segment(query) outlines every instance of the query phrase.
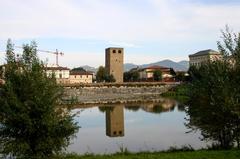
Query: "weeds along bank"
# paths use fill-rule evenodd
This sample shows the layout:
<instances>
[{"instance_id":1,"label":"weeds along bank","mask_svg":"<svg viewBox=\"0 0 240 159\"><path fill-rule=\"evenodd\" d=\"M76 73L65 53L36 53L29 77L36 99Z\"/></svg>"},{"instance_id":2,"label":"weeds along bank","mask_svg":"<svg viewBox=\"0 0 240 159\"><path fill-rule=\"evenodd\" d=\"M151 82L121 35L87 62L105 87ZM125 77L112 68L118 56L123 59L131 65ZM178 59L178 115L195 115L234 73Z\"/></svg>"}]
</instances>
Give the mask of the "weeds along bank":
<instances>
[{"instance_id":1,"label":"weeds along bank","mask_svg":"<svg viewBox=\"0 0 240 159\"><path fill-rule=\"evenodd\" d=\"M76 154L71 154L60 156L56 159L102 159L110 158L108 159L123 159L121 158L128 159L227 159L239 159L240 155L240 151L238 150L229 150L219 151L205 150L201 150L199 151L189 151L183 152L185 151L173 152L142 152L134 154L135 153L124 152L111 155L94 155L90 154L81 156Z\"/></svg>"},{"instance_id":2,"label":"weeds along bank","mask_svg":"<svg viewBox=\"0 0 240 159\"><path fill-rule=\"evenodd\" d=\"M151 102L152 101L156 101L161 100L161 94L168 91L170 89L177 86L180 83L131 83L115 84L111 83L113 84L99 84L77 85L65 85L64 88L64 94L61 102L64 104L72 104L70 103L77 104L93 104L98 103L96 104L113 103L121 103L134 102L147 101Z\"/></svg>"}]
</instances>

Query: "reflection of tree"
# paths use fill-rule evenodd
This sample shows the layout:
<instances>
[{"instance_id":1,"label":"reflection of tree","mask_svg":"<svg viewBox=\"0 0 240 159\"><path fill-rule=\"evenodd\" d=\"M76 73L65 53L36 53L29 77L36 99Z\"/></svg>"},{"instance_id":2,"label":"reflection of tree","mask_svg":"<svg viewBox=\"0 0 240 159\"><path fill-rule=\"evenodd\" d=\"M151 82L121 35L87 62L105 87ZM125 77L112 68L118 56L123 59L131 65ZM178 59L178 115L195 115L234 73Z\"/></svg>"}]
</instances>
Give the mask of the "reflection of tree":
<instances>
[{"instance_id":1,"label":"reflection of tree","mask_svg":"<svg viewBox=\"0 0 240 159\"><path fill-rule=\"evenodd\" d=\"M180 110L181 112L185 111L185 107L186 107L184 104L178 103L178 107L177 107L179 112Z\"/></svg>"},{"instance_id":2,"label":"reflection of tree","mask_svg":"<svg viewBox=\"0 0 240 159\"><path fill-rule=\"evenodd\" d=\"M140 106L125 106L125 109L130 110L134 112L137 112L140 108Z\"/></svg>"}]
</instances>

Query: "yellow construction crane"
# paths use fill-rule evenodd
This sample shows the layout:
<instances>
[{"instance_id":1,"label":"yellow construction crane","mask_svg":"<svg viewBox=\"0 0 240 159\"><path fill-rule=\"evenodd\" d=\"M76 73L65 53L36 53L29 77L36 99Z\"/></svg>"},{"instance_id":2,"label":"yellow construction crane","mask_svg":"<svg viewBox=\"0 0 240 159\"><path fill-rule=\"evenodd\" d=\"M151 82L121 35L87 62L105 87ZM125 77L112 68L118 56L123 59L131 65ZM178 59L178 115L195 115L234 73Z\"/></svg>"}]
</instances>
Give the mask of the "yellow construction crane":
<instances>
[{"instance_id":1,"label":"yellow construction crane","mask_svg":"<svg viewBox=\"0 0 240 159\"><path fill-rule=\"evenodd\" d=\"M38 52L42 52L54 54L56 55L56 65L59 66L58 63L58 57L59 55L62 56L65 54L62 52L60 52L56 49L55 53L54 51L49 51L37 49ZM14 47L19 48L23 49L24 48L20 46L16 46Z\"/></svg>"}]
</instances>

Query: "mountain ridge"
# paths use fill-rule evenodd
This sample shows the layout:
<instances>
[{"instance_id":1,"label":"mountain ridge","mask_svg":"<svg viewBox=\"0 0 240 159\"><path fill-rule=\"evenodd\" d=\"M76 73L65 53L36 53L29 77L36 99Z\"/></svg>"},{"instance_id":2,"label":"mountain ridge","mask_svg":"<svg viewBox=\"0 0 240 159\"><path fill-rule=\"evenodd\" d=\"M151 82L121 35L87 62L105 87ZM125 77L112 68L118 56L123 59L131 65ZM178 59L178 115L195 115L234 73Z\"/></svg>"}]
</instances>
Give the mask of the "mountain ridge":
<instances>
[{"instance_id":1,"label":"mountain ridge","mask_svg":"<svg viewBox=\"0 0 240 159\"><path fill-rule=\"evenodd\" d=\"M124 72L131 70L132 68L136 68L137 67L142 68L151 66L155 65L160 66L173 68L176 71L187 71L189 67L189 62L185 60L184 60L177 62L172 61L172 60L167 59L165 60L159 61L151 63L139 65L132 63L125 63L124 66ZM81 67L88 71L94 72L98 72L97 71L98 68L92 67L88 65L82 65L84 66L79 66Z\"/></svg>"}]
</instances>

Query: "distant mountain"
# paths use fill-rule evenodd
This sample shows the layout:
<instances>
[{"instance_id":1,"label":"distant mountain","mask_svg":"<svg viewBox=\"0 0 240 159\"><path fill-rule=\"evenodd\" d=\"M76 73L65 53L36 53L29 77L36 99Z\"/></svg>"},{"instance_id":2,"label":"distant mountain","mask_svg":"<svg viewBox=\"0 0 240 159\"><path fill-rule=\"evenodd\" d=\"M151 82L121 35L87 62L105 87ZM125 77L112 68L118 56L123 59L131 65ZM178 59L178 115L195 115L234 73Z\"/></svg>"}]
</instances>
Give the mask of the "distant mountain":
<instances>
[{"instance_id":1,"label":"distant mountain","mask_svg":"<svg viewBox=\"0 0 240 159\"><path fill-rule=\"evenodd\" d=\"M125 72L131 70L133 68L135 68L139 66L131 63L125 63L124 66L124 70Z\"/></svg>"},{"instance_id":2,"label":"distant mountain","mask_svg":"<svg viewBox=\"0 0 240 159\"><path fill-rule=\"evenodd\" d=\"M189 67L189 63L188 61L184 61L176 62L169 60L163 60L158 62L146 64L141 65L137 65L132 63L125 63L124 66L124 71L128 71L132 69L133 68L139 67L142 68L155 65L167 67L173 68L176 71L187 71ZM79 66L81 67L87 71L97 72L97 70L98 68L91 67L91 66L86 65L84 66Z\"/></svg>"},{"instance_id":3,"label":"distant mountain","mask_svg":"<svg viewBox=\"0 0 240 159\"><path fill-rule=\"evenodd\" d=\"M177 63L187 68L189 68L189 61L184 60Z\"/></svg>"},{"instance_id":4,"label":"distant mountain","mask_svg":"<svg viewBox=\"0 0 240 159\"><path fill-rule=\"evenodd\" d=\"M177 71L187 71L189 67L189 63L188 61L184 61L176 62L169 60L165 60L161 61L153 63L145 64L141 65L137 65L129 63L124 64L124 71L128 71L133 68L139 67L142 68L151 66L155 65L160 66L168 67L172 68Z\"/></svg>"},{"instance_id":5,"label":"distant mountain","mask_svg":"<svg viewBox=\"0 0 240 159\"><path fill-rule=\"evenodd\" d=\"M86 65L82 66L79 66L82 68L86 70L86 71L97 72L97 68L96 68Z\"/></svg>"}]
</instances>

